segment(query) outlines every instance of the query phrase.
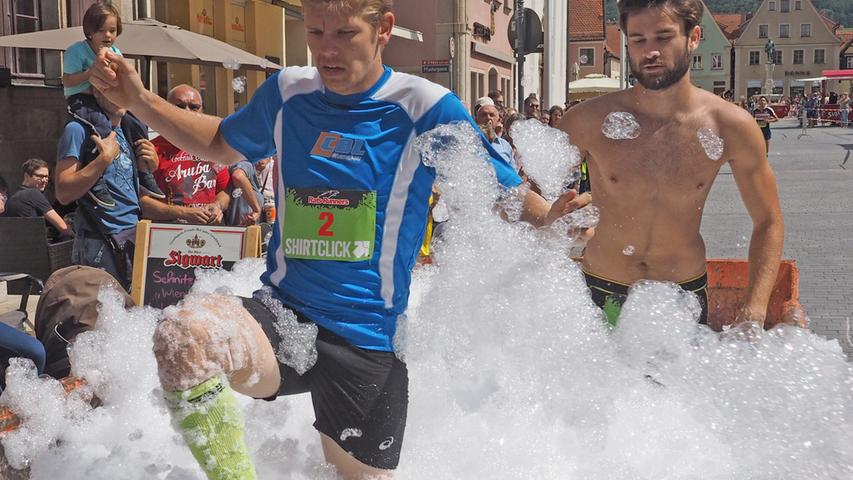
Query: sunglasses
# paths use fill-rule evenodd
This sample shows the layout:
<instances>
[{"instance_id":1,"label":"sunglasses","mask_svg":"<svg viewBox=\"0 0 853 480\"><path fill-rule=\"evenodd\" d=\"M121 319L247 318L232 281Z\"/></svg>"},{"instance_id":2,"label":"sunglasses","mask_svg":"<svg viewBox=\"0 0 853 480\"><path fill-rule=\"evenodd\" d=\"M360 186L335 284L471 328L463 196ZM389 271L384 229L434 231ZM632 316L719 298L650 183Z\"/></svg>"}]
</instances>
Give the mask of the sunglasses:
<instances>
[{"instance_id":1,"label":"sunglasses","mask_svg":"<svg viewBox=\"0 0 853 480\"><path fill-rule=\"evenodd\" d=\"M188 104L181 102L175 104L178 108L183 109L189 109L192 111L197 111L201 110L202 106L200 104L192 103Z\"/></svg>"}]
</instances>

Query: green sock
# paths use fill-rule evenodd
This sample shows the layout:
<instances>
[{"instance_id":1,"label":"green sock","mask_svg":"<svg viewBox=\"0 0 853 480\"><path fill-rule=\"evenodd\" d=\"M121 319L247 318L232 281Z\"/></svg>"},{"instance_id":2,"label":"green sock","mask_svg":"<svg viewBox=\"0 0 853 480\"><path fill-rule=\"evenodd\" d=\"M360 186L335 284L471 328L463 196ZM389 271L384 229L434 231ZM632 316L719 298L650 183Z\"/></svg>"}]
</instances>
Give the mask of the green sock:
<instances>
[{"instance_id":1,"label":"green sock","mask_svg":"<svg viewBox=\"0 0 853 480\"><path fill-rule=\"evenodd\" d=\"M177 426L202 469L211 480L253 480L257 478L246 447L240 408L228 384L218 377L214 377L197 386L185 391L167 392L166 399Z\"/></svg>"}]
</instances>

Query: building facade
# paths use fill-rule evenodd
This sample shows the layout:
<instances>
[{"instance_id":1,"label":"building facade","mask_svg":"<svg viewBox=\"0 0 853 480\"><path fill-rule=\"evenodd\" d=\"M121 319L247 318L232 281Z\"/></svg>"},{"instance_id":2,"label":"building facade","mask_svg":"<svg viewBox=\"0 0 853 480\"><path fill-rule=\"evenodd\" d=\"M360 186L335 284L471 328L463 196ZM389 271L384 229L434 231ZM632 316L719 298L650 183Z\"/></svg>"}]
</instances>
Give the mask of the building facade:
<instances>
[{"instance_id":1,"label":"building facade","mask_svg":"<svg viewBox=\"0 0 853 480\"><path fill-rule=\"evenodd\" d=\"M514 58L506 33L512 13L512 3L494 0L439 0L435 2L396 2L395 13L398 23L421 37L423 41L415 41L410 38L395 38L383 52L383 61L396 70L420 76L442 85L455 92L461 100L470 106L479 98L493 91L501 91L508 105L513 101L515 70Z\"/></svg>"},{"instance_id":2,"label":"building facade","mask_svg":"<svg viewBox=\"0 0 853 480\"><path fill-rule=\"evenodd\" d=\"M701 37L699 47L692 53L691 66L691 79L694 85L719 95L730 89L731 53L732 47L730 42L706 6L701 23Z\"/></svg>"},{"instance_id":3,"label":"building facade","mask_svg":"<svg viewBox=\"0 0 853 480\"><path fill-rule=\"evenodd\" d=\"M621 30L618 24L614 23L608 23L605 27L606 48L605 53L606 61L604 75L610 78L621 79L621 61L625 48L622 37Z\"/></svg>"},{"instance_id":4,"label":"building facade","mask_svg":"<svg viewBox=\"0 0 853 480\"><path fill-rule=\"evenodd\" d=\"M114 0L124 22L149 17L219 39L279 64L309 64L299 0ZM42 158L51 164L55 163L56 145L66 121L66 105L61 84L62 57L59 51L0 48L0 108L3 118L16 121L0 121L0 173L14 188L21 182L20 164L30 157ZM206 112L223 116L245 103L266 76L265 72L228 70L223 67L202 67L185 64L157 63L151 69L152 90L164 96L176 84L189 83L203 92ZM95 0L0 0L0 36L81 25L84 12ZM240 93L233 88L232 81L235 76L246 76L246 88Z\"/></svg>"},{"instance_id":5,"label":"building facade","mask_svg":"<svg viewBox=\"0 0 853 480\"><path fill-rule=\"evenodd\" d=\"M505 105L514 106L518 104L518 71L512 46L508 37L508 28L515 12L515 2L511 0L439 0L435 2L398 2L395 6L397 22L422 35L423 42L415 42L396 39L385 49L384 58L387 64L397 70L425 77L454 91L469 106L493 90L503 93ZM536 12L543 23L544 37L544 52L526 55L522 79L525 96L533 92L547 104L566 101L566 42L567 0L527 0L524 6Z\"/></svg>"},{"instance_id":6,"label":"building facade","mask_svg":"<svg viewBox=\"0 0 853 480\"><path fill-rule=\"evenodd\" d=\"M853 28L844 28L838 30L838 36L841 37L843 43L840 50L840 69L849 69L853 70Z\"/></svg>"},{"instance_id":7,"label":"building facade","mask_svg":"<svg viewBox=\"0 0 853 480\"><path fill-rule=\"evenodd\" d=\"M0 174L9 184L12 189L17 188L23 177L20 166L26 159L36 157L52 163L56 154L56 144L65 123L65 102L60 82L61 72L61 58L59 53L29 49L0 48ZM68 14L65 2L0 0L0 35L6 35L58 28L66 25Z\"/></svg>"},{"instance_id":8,"label":"building facade","mask_svg":"<svg viewBox=\"0 0 853 480\"><path fill-rule=\"evenodd\" d=\"M713 16L715 21L725 36L730 45L729 72L729 83L730 89L734 92L737 62L736 51L734 47L734 43L740 36L744 27L752 17L752 13L714 13ZM740 97L734 97L737 101L741 100Z\"/></svg>"},{"instance_id":9,"label":"building facade","mask_svg":"<svg viewBox=\"0 0 853 480\"><path fill-rule=\"evenodd\" d=\"M154 16L157 20L180 27L193 32L212 37L280 65L306 65L310 63L298 0L276 5L263 0L193 0L177 1L155 0ZM202 93L206 113L224 117L246 103L269 73L241 68L233 70L220 66L205 66L158 62L152 73L157 81L151 85L154 91L163 96L174 86L184 83L194 86ZM242 90L233 88L232 80L245 77L245 86Z\"/></svg>"},{"instance_id":10,"label":"building facade","mask_svg":"<svg viewBox=\"0 0 853 480\"><path fill-rule=\"evenodd\" d=\"M591 74L602 74L607 75L610 68L610 62L606 40L604 10L604 0L572 0L570 5L571 11L569 18L569 65L571 66L570 79L572 81L581 79Z\"/></svg>"},{"instance_id":11,"label":"building facade","mask_svg":"<svg viewBox=\"0 0 853 480\"><path fill-rule=\"evenodd\" d=\"M789 96L800 95L821 89L820 84L805 84L801 79L819 77L823 70L838 68L841 40L836 34L837 24L821 15L810 0L763 0L735 43L736 70L735 75L735 96L750 96L763 92L767 77L768 58L764 48L769 39L774 41L776 49L772 63L772 76L773 92ZM838 81L829 81L827 87L828 91L839 88Z\"/></svg>"},{"instance_id":12,"label":"building facade","mask_svg":"<svg viewBox=\"0 0 853 480\"><path fill-rule=\"evenodd\" d=\"M509 23L514 11L512 2L493 0L466 0L467 10L468 42L461 44L463 55L468 55L467 79L467 95L459 96L471 103L493 91L499 91L503 94L506 103L512 105L515 99L513 84L515 61L507 33ZM460 68L460 85L467 73Z\"/></svg>"}]
</instances>

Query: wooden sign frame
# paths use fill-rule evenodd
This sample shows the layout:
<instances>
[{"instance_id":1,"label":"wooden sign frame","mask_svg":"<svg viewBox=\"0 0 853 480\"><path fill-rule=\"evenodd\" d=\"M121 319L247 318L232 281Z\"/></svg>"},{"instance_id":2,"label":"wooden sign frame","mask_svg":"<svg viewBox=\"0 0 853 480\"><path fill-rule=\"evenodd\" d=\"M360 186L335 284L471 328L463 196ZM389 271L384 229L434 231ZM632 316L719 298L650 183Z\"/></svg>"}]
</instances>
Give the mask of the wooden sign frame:
<instances>
[{"instance_id":1,"label":"wooden sign frame","mask_svg":"<svg viewBox=\"0 0 853 480\"><path fill-rule=\"evenodd\" d=\"M197 245L191 245L198 250L190 250L194 253L201 253L200 249L205 246L205 242L199 240L198 233L210 238L225 235L240 235L240 251L236 254L230 253L227 258L232 262L244 258L259 258L261 253L261 231L259 226L239 227L229 227L210 225L162 224L153 223L149 220L143 220L137 225L133 266L133 271L131 287L131 297L137 305L144 305L150 264L149 260L163 258L159 256L152 258L152 247L161 248L159 236L157 242L152 241L154 235L162 235L168 232L174 240L193 232ZM201 255L192 255L192 260L197 261L208 257ZM186 260L190 255L182 256L179 250L175 258ZM198 266L217 268L207 264ZM184 265L185 270L193 266ZM220 263L223 255L218 255Z\"/></svg>"}]
</instances>

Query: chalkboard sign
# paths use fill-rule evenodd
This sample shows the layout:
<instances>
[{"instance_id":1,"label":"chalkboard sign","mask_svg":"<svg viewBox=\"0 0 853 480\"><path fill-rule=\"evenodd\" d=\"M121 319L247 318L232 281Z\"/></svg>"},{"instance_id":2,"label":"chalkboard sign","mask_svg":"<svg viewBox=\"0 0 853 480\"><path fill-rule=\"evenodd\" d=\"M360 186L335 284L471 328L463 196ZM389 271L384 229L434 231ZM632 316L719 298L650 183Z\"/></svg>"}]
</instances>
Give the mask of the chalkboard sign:
<instances>
[{"instance_id":1,"label":"chalkboard sign","mask_svg":"<svg viewBox=\"0 0 853 480\"><path fill-rule=\"evenodd\" d=\"M230 269L237 260L248 257L257 257L259 253L260 233L259 228L255 226L245 228L201 225L153 224L146 220L141 222L137 228L134 267L131 295L137 304L161 308L178 303L188 293L194 282L196 269Z\"/></svg>"}]
</instances>

